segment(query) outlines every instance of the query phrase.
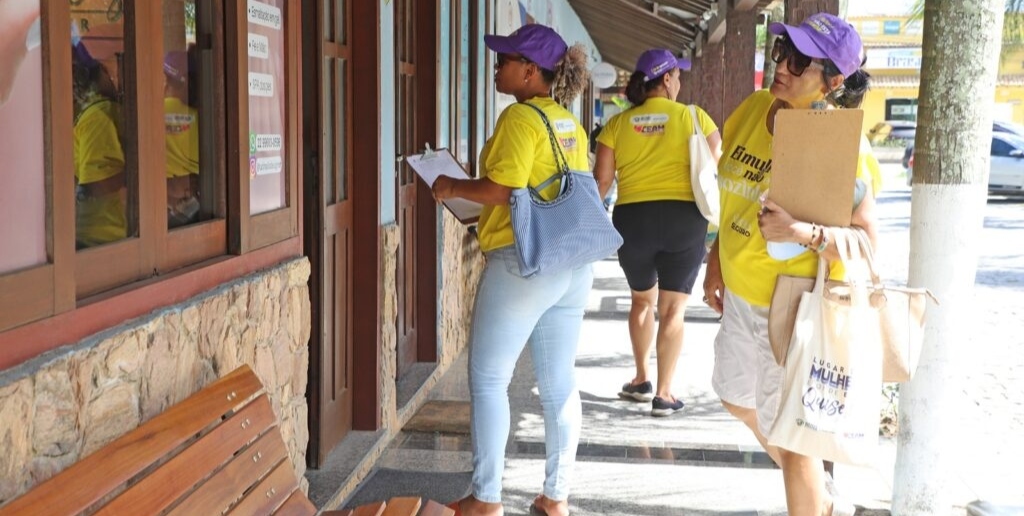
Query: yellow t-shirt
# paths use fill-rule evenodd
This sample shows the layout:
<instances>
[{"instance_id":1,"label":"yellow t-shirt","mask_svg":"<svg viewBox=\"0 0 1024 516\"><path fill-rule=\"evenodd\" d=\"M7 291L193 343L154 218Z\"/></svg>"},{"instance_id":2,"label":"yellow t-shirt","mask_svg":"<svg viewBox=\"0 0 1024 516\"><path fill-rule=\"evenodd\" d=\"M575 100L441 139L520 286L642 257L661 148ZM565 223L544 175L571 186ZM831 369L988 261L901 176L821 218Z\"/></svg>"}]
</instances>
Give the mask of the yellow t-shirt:
<instances>
[{"instance_id":1,"label":"yellow t-shirt","mask_svg":"<svg viewBox=\"0 0 1024 516\"><path fill-rule=\"evenodd\" d=\"M692 116L687 105L666 98L657 97L647 99L644 103L614 116L598 135L598 142L613 150L617 169L618 189L617 205L662 200L694 201L690 178L689 139L694 127ZM697 116L701 130L705 136L719 129L703 109L696 107Z\"/></svg>"},{"instance_id":2,"label":"yellow t-shirt","mask_svg":"<svg viewBox=\"0 0 1024 516\"><path fill-rule=\"evenodd\" d=\"M109 100L100 100L85 107L76 121L73 132L74 148L75 176L79 184L87 184L107 179L123 172L125 167L125 158L120 139L119 125L121 121L120 108L118 104Z\"/></svg>"},{"instance_id":3,"label":"yellow t-shirt","mask_svg":"<svg viewBox=\"0 0 1024 516\"><path fill-rule=\"evenodd\" d=\"M118 104L109 100L101 100L87 106L78 117L73 130L73 147L76 178L79 184L85 185L108 179L124 172L125 160L120 140L120 109ZM79 247L92 246L127 238L127 222L124 203L120 192L113 192L102 196L79 199L76 203L76 241Z\"/></svg>"},{"instance_id":4,"label":"yellow t-shirt","mask_svg":"<svg viewBox=\"0 0 1024 516\"><path fill-rule=\"evenodd\" d=\"M164 100L165 107L166 163L168 178L199 174L199 140L198 111L175 97L169 97Z\"/></svg>"},{"instance_id":5,"label":"yellow t-shirt","mask_svg":"<svg viewBox=\"0 0 1024 516\"><path fill-rule=\"evenodd\" d=\"M482 175L495 183L515 189L527 186L537 186L557 172L554 155L546 128L539 114L529 106L514 104L503 111L496 123L493 135L489 138L482 149L480 161L483 165ZM569 168L575 170L589 170L588 155L588 141L586 133L576 118L568 111L549 98L537 97L527 101L542 110L548 118L565 155ZM480 217L478 231L481 248L485 252L514 244L509 205L485 206ZM550 199L557 195L557 181L542 192L543 197Z\"/></svg>"},{"instance_id":6,"label":"yellow t-shirt","mask_svg":"<svg viewBox=\"0 0 1024 516\"><path fill-rule=\"evenodd\" d=\"M759 196L768 188L771 175L772 137L766 126L767 114L775 98L767 90L761 90L748 97L728 118L723 129L723 154L719 164L719 184L721 195L721 227L719 231L719 251L722 273L727 288L750 304L768 307L778 274L813 278L817 272L818 255L813 252L805 252L789 260L776 260L768 255L766 244L758 229L757 214L760 208ZM877 162L863 145L856 176L870 186L875 194L880 183L880 172ZM844 273L838 264L833 264L829 275L834 279L841 279Z\"/></svg>"}]
</instances>

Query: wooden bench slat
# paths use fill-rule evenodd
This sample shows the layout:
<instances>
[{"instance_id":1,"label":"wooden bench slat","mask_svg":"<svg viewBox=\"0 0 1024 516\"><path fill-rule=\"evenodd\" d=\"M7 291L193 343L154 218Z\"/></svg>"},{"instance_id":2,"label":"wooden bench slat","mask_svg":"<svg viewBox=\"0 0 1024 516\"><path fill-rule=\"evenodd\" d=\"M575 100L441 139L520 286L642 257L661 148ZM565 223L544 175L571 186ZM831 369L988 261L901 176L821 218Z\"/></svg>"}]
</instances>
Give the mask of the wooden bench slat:
<instances>
[{"instance_id":1,"label":"wooden bench slat","mask_svg":"<svg viewBox=\"0 0 1024 516\"><path fill-rule=\"evenodd\" d=\"M114 516L131 513L140 514L158 514L191 490L211 472L218 469L234 457L238 451L254 440L277 422L266 394L260 396L185 449L99 510L97 516Z\"/></svg>"},{"instance_id":2,"label":"wooden bench slat","mask_svg":"<svg viewBox=\"0 0 1024 516\"><path fill-rule=\"evenodd\" d=\"M210 513L212 508L217 508L218 514L232 506L242 495L282 461L291 469L291 463L287 459L287 450L276 425L257 441L241 452L225 466L173 508L169 514L174 515L189 516L197 514ZM294 483L294 471L290 475Z\"/></svg>"},{"instance_id":3,"label":"wooden bench slat","mask_svg":"<svg viewBox=\"0 0 1024 516\"><path fill-rule=\"evenodd\" d=\"M382 516L387 504L383 501L379 501L357 507L353 510L352 516Z\"/></svg>"},{"instance_id":4,"label":"wooden bench slat","mask_svg":"<svg viewBox=\"0 0 1024 516\"><path fill-rule=\"evenodd\" d=\"M423 505L418 516L455 516L455 511L448 507L432 500L424 499Z\"/></svg>"},{"instance_id":5,"label":"wooden bench slat","mask_svg":"<svg viewBox=\"0 0 1024 516\"><path fill-rule=\"evenodd\" d=\"M421 497L392 497L387 503L383 516L417 516L421 505Z\"/></svg>"},{"instance_id":6,"label":"wooden bench slat","mask_svg":"<svg viewBox=\"0 0 1024 516\"><path fill-rule=\"evenodd\" d=\"M296 489L291 495L274 514L276 516L313 516L317 514L317 509L301 490Z\"/></svg>"},{"instance_id":7,"label":"wooden bench slat","mask_svg":"<svg viewBox=\"0 0 1024 516\"><path fill-rule=\"evenodd\" d=\"M174 405L134 430L108 444L0 509L0 516L27 514L70 515L85 510L141 472L145 470L205 428L217 421L225 414L236 408L263 388L258 378L248 366L243 366L198 392L184 401Z\"/></svg>"},{"instance_id":8,"label":"wooden bench slat","mask_svg":"<svg viewBox=\"0 0 1024 516\"><path fill-rule=\"evenodd\" d=\"M287 499L297 490L298 484L290 461L284 460L231 510L230 514L240 516L268 515L273 513Z\"/></svg>"}]
</instances>

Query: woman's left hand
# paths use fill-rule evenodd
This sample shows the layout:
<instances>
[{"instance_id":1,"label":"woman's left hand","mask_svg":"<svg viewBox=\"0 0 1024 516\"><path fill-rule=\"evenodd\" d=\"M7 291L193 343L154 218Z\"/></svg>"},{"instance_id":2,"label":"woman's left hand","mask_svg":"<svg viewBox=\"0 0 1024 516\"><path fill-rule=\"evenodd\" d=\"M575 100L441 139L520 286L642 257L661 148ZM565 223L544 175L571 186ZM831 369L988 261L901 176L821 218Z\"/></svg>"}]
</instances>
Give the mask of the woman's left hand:
<instances>
[{"instance_id":1,"label":"woman's left hand","mask_svg":"<svg viewBox=\"0 0 1024 516\"><path fill-rule=\"evenodd\" d=\"M433 196L436 201L442 201L454 197L454 187L456 179L443 175L436 178L431 188Z\"/></svg>"},{"instance_id":2,"label":"woman's left hand","mask_svg":"<svg viewBox=\"0 0 1024 516\"><path fill-rule=\"evenodd\" d=\"M758 221L761 234L766 241L779 242L797 242L797 225L801 222L794 219L791 215L778 205L769 199L762 200L762 207L758 215Z\"/></svg>"}]
</instances>

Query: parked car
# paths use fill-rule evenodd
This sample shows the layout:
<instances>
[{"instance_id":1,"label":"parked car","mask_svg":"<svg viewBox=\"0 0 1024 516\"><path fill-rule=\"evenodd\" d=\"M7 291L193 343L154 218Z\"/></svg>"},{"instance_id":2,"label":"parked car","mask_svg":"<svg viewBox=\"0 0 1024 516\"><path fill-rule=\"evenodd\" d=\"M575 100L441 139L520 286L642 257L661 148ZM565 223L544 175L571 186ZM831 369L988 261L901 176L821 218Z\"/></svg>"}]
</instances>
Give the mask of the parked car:
<instances>
[{"instance_id":1,"label":"parked car","mask_svg":"<svg viewBox=\"0 0 1024 516\"><path fill-rule=\"evenodd\" d=\"M993 133L1006 133L1014 135L1020 138L1024 138L1024 125L1017 124L1012 122L1000 121L993 121ZM913 153L914 141L916 134L916 123L915 128L911 133L902 160L902 164L904 168L909 169L910 167L909 161ZM910 177L908 172L908 178Z\"/></svg>"},{"instance_id":2,"label":"parked car","mask_svg":"<svg viewBox=\"0 0 1024 516\"><path fill-rule=\"evenodd\" d=\"M915 136L916 128L916 122L911 121L893 120L887 120L885 121L876 123L867 133L867 138L873 144L877 144L882 142L887 139L900 140L912 144Z\"/></svg>"},{"instance_id":3,"label":"parked car","mask_svg":"<svg viewBox=\"0 0 1024 516\"><path fill-rule=\"evenodd\" d=\"M990 150L990 170L988 182L988 189L990 194L1005 195L1024 195L1024 137L1013 133L1005 132L993 132ZM911 149L907 173L907 185L911 185L914 157Z\"/></svg>"}]
</instances>

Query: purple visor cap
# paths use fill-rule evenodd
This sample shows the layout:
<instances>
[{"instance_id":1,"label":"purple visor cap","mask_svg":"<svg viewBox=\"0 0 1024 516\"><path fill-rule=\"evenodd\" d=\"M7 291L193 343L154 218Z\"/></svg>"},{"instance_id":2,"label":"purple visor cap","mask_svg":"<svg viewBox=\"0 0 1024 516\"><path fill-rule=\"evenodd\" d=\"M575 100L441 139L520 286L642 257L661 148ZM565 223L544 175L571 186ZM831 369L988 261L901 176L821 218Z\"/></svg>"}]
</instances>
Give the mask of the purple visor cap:
<instances>
[{"instance_id":1,"label":"purple visor cap","mask_svg":"<svg viewBox=\"0 0 1024 516\"><path fill-rule=\"evenodd\" d=\"M651 81L676 68L688 71L691 67L691 61L688 59L680 59L673 55L669 50L663 49L653 49L643 52L637 62L635 70L643 73L645 77L645 81Z\"/></svg>"},{"instance_id":2,"label":"purple visor cap","mask_svg":"<svg viewBox=\"0 0 1024 516\"><path fill-rule=\"evenodd\" d=\"M861 65L862 42L860 36L852 26L836 16L826 13L817 13L807 18L798 26L785 25L777 22L769 25L769 31L776 35L787 34L794 45L801 53L813 58L830 59L844 76L849 76L858 70Z\"/></svg>"},{"instance_id":3,"label":"purple visor cap","mask_svg":"<svg viewBox=\"0 0 1024 516\"><path fill-rule=\"evenodd\" d=\"M171 51L166 54L163 65L164 73L168 78L179 81L185 81L188 73L188 59L186 51Z\"/></svg>"},{"instance_id":4,"label":"purple visor cap","mask_svg":"<svg viewBox=\"0 0 1024 516\"><path fill-rule=\"evenodd\" d=\"M538 24L526 24L507 36L484 35L485 45L494 52L508 54L520 54L545 70L554 71L568 49L567 44L554 30L546 26Z\"/></svg>"}]
</instances>

